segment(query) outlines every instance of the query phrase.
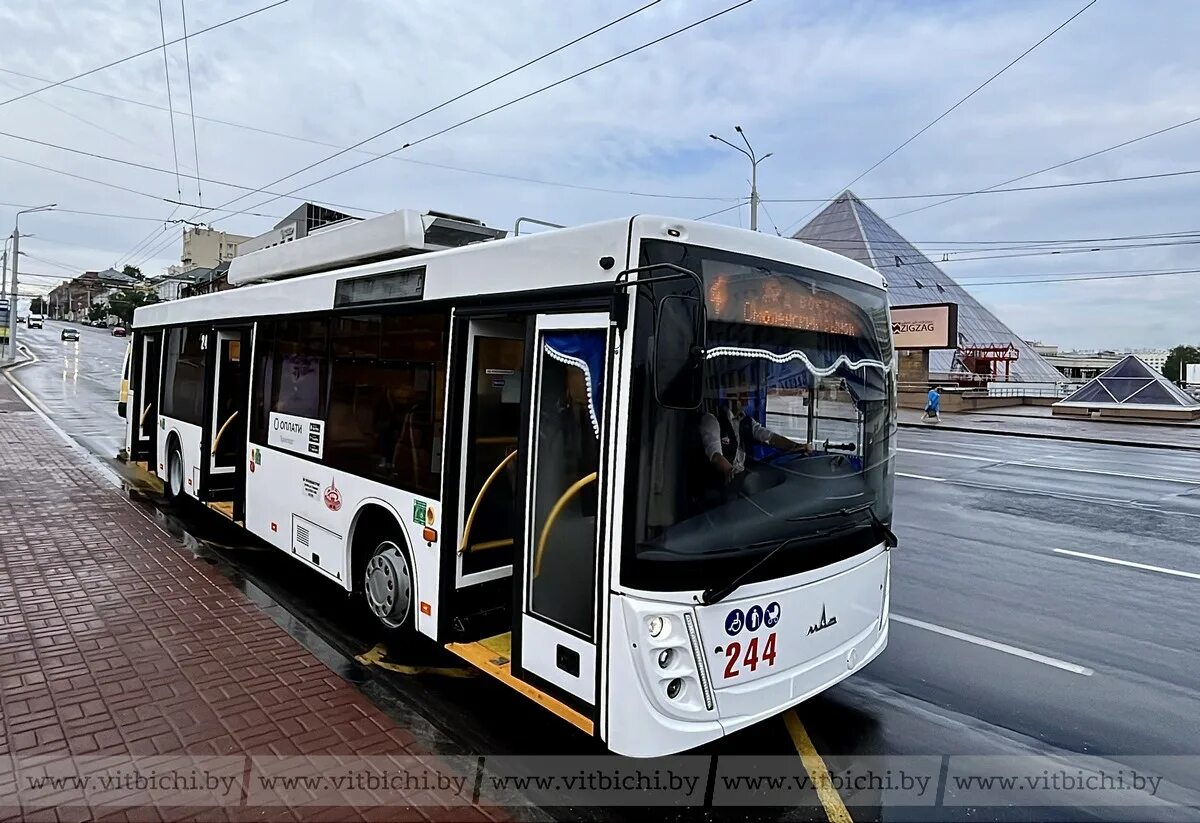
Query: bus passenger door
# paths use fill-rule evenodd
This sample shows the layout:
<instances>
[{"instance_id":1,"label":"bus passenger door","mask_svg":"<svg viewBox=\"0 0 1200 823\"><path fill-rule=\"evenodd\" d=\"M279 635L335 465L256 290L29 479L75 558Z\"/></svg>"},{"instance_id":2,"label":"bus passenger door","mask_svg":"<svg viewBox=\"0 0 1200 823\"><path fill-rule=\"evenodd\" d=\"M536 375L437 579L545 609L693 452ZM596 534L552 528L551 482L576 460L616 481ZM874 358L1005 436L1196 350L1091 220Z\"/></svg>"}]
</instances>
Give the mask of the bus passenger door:
<instances>
[{"instance_id":1,"label":"bus passenger door","mask_svg":"<svg viewBox=\"0 0 1200 823\"><path fill-rule=\"evenodd\" d=\"M603 313L540 315L536 318L529 416L522 448L528 454L525 503L518 624L515 640L520 668L588 704L595 705L598 632L597 578L598 574L599 491L609 316Z\"/></svg>"},{"instance_id":2,"label":"bus passenger door","mask_svg":"<svg viewBox=\"0 0 1200 823\"><path fill-rule=\"evenodd\" d=\"M524 318L516 319L470 319L466 344L466 381L463 418L458 523L459 547L456 564L456 584L457 588L512 576L514 542L518 532L516 495L518 442L521 426L522 375L527 324Z\"/></svg>"},{"instance_id":3,"label":"bus passenger door","mask_svg":"<svg viewBox=\"0 0 1200 823\"><path fill-rule=\"evenodd\" d=\"M244 484L249 368L249 329L218 329L212 336L214 343L211 391L208 395L207 424L203 440L201 488L205 500L232 500L239 504L244 496Z\"/></svg>"},{"instance_id":4,"label":"bus passenger door","mask_svg":"<svg viewBox=\"0 0 1200 823\"><path fill-rule=\"evenodd\" d=\"M138 335L134 340L134 349L131 353L131 393L133 401L125 412L130 416L132 436L130 446L130 461L145 461L153 474L157 452L158 412L161 359L161 342L162 336L160 332L152 332Z\"/></svg>"}]
</instances>

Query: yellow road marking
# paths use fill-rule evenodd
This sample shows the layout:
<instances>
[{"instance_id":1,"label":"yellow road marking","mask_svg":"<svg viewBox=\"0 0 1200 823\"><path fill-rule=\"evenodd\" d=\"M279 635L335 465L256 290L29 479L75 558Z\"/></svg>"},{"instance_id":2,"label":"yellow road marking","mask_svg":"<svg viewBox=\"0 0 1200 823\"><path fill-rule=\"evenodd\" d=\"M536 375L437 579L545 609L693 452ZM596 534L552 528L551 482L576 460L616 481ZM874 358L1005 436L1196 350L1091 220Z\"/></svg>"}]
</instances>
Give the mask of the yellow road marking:
<instances>
[{"instance_id":1,"label":"yellow road marking","mask_svg":"<svg viewBox=\"0 0 1200 823\"><path fill-rule=\"evenodd\" d=\"M784 713L784 720L790 735L814 786L830 823L853 823L847 808L833 785L827 766L813 744L803 724L794 710L790 710Z\"/></svg>"},{"instance_id":2,"label":"yellow road marking","mask_svg":"<svg viewBox=\"0 0 1200 823\"><path fill-rule=\"evenodd\" d=\"M375 666L390 672L413 675L426 674L458 678L469 678L477 676L478 672L472 669L450 667L412 666L393 663L383 659L387 653L387 648L381 643L364 653L355 657L356 661L367 666Z\"/></svg>"}]
</instances>

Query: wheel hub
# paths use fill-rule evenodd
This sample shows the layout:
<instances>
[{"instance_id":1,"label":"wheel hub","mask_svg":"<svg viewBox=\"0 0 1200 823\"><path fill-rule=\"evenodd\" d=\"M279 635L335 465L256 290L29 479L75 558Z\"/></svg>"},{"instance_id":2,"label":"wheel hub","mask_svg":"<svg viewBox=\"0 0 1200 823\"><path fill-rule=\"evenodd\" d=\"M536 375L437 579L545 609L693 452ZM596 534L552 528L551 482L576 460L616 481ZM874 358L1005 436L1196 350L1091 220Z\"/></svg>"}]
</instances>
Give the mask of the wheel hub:
<instances>
[{"instance_id":1,"label":"wheel hub","mask_svg":"<svg viewBox=\"0 0 1200 823\"><path fill-rule=\"evenodd\" d=\"M407 559L397 545L389 541L381 544L367 565L365 573L365 593L368 606L378 619L390 628L398 628L404 623L410 611L411 601L411 573Z\"/></svg>"}]
</instances>

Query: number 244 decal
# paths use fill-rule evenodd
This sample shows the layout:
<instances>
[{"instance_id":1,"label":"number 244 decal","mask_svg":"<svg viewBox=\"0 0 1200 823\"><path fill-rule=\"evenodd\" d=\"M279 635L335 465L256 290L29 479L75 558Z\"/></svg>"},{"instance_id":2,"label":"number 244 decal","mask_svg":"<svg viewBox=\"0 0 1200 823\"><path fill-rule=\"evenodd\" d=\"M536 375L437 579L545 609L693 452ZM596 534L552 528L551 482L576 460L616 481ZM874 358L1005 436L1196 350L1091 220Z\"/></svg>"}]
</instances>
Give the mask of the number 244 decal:
<instances>
[{"instance_id":1,"label":"number 244 decal","mask_svg":"<svg viewBox=\"0 0 1200 823\"><path fill-rule=\"evenodd\" d=\"M751 637L745 648L744 657L742 644L735 642L728 643L725 649L727 661L724 673L726 679L737 677L740 673L739 664L752 672L756 671L760 663L769 667L774 665L776 654L776 632L771 632L766 638L760 654L759 637Z\"/></svg>"}]
</instances>

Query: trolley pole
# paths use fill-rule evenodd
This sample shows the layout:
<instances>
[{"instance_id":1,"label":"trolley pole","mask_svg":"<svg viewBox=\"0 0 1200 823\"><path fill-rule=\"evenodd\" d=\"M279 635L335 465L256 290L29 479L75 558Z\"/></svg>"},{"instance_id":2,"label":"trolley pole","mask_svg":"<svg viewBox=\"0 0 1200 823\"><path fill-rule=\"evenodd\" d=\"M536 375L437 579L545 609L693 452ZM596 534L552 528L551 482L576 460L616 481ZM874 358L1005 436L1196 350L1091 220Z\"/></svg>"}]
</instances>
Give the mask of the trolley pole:
<instances>
[{"instance_id":1,"label":"trolley pole","mask_svg":"<svg viewBox=\"0 0 1200 823\"><path fill-rule=\"evenodd\" d=\"M751 231L757 231L757 216L760 200L757 188L757 165L774 154L769 152L761 157L758 157L749 143L740 125L736 125L735 130L746 145L745 150L714 134L708 135L713 139L726 145L745 155L751 162L750 227Z\"/></svg>"}]
</instances>

